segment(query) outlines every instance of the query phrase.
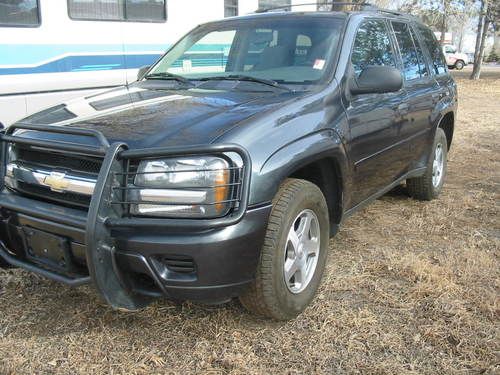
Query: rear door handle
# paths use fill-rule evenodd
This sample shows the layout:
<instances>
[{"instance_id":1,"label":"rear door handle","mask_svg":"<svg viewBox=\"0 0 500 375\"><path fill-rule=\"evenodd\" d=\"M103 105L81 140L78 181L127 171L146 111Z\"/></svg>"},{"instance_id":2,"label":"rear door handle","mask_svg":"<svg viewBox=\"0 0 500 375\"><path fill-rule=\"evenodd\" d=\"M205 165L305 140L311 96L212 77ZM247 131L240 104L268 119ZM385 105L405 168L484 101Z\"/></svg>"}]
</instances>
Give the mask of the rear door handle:
<instances>
[{"instance_id":1,"label":"rear door handle","mask_svg":"<svg viewBox=\"0 0 500 375\"><path fill-rule=\"evenodd\" d=\"M439 100L441 99L447 95L449 94L444 92L443 92L439 92L437 93L433 93L432 96L433 100Z\"/></svg>"}]
</instances>

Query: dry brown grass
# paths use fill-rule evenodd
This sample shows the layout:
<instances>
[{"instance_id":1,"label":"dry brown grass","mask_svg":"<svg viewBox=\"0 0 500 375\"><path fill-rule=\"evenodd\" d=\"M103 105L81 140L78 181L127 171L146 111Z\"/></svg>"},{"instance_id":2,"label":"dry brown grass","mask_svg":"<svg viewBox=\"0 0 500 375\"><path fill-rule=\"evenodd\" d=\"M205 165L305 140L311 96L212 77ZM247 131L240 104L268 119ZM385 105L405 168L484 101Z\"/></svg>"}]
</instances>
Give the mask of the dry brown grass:
<instances>
[{"instance_id":1,"label":"dry brown grass","mask_svg":"<svg viewBox=\"0 0 500 375\"><path fill-rule=\"evenodd\" d=\"M159 302L138 313L116 312L104 305L91 288L70 289L19 270L0 271L0 373L15 374L126 373L130 374L177 373L286 374L290 373L457 374L500 373L500 250L499 193L500 173L500 69L485 72L483 81L475 82L465 80L465 72L457 73L460 90L460 110L454 144L450 155L448 180L442 197L432 202L420 202L407 198L402 189L392 192L346 222L339 235L331 243L331 255L323 286L313 305L295 321L279 323L258 319L248 314L235 302L219 307L207 307L190 304L177 305Z\"/></svg>"}]
</instances>

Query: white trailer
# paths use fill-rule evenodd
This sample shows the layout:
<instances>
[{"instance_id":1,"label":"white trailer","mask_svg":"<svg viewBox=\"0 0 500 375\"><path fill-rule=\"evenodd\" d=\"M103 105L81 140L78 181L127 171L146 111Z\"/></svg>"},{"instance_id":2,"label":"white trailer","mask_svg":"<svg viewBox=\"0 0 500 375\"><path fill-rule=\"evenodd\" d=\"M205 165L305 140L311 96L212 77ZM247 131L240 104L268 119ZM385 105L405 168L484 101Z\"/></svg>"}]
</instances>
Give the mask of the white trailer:
<instances>
[{"instance_id":1,"label":"white trailer","mask_svg":"<svg viewBox=\"0 0 500 375\"><path fill-rule=\"evenodd\" d=\"M135 80L138 68L151 64L162 55L169 46L198 24L228 16L251 13L261 6L276 6L300 3L300 0L0 0L0 123L7 126L33 112L76 97L88 95L107 88L126 84Z\"/></svg>"}]
</instances>

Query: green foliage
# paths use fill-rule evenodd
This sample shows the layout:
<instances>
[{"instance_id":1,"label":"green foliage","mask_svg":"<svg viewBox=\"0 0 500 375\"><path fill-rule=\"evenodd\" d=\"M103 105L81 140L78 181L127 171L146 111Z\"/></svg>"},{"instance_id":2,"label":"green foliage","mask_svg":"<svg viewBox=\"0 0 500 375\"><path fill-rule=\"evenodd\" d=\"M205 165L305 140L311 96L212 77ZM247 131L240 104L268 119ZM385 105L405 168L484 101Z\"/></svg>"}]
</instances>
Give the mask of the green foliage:
<instances>
[{"instance_id":1,"label":"green foliage","mask_svg":"<svg viewBox=\"0 0 500 375\"><path fill-rule=\"evenodd\" d=\"M489 54L486 58L485 61L488 62L498 62L500 61L500 57L496 51L493 47Z\"/></svg>"}]
</instances>

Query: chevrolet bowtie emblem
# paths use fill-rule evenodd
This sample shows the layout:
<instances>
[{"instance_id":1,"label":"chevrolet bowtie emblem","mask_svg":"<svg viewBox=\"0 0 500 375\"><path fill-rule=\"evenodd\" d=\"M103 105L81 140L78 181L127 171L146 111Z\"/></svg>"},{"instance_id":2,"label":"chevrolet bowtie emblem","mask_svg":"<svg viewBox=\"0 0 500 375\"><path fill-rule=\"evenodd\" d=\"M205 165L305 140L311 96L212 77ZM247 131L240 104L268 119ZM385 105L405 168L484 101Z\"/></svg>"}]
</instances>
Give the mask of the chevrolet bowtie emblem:
<instances>
[{"instance_id":1,"label":"chevrolet bowtie emblem","mask_svg":"<svg viewBox=\"0 0 500 375\"><path fill-rule=\"evenodd\" d=\"M51 172L50 175L45 177L43 183L47 186L53 191L59 192L63 192L69 185L70 181L65 178L66 174L61 172Z\"/></svg>"}]
</instances>

